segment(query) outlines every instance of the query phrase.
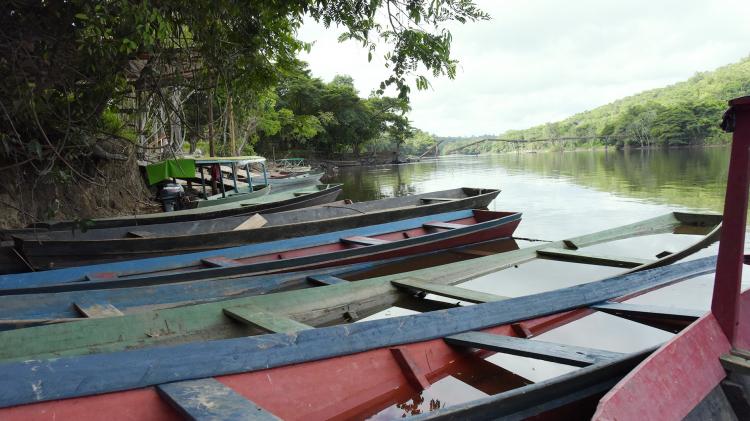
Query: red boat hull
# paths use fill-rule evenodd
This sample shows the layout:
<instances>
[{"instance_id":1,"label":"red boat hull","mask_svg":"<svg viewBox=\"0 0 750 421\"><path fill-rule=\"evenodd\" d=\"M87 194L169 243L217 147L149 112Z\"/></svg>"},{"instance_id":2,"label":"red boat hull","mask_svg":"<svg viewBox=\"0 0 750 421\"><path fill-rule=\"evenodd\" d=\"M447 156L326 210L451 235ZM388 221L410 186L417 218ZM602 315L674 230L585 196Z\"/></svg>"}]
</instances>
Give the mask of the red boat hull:
<instances>
[{"instance_id":1,"label":"red boat hull","mask_svg":"<svg viewBox=\"0 0 750 421\"><path fill-rule=\"evenodd\" d=\"M389 347L330 359L253 372L216 377L216 379L275 415L284 419L316 420L362 418L407 399L420 391L406 375ZM182 420L181 415L161 398L154 387L19 406L0 410L0 418L10 421L75 419L82 420L135 421ZM478 358L493 354L488 352L471 353L449 346L442 338L398 347L431 384L447 376L471 369L472 365L484 362ZM553 324L548 317L523 322L525 329L535 336L578 318L576 312L569 312L571 318L558 317ZM485 332L518 337L520 331L509 324L484 330ZM497 389L499 382L496 376L487 382ZM509 373L495 365L498 373ZM486 364L481 370L491 368Z\"/></svg>"}]
</instances>

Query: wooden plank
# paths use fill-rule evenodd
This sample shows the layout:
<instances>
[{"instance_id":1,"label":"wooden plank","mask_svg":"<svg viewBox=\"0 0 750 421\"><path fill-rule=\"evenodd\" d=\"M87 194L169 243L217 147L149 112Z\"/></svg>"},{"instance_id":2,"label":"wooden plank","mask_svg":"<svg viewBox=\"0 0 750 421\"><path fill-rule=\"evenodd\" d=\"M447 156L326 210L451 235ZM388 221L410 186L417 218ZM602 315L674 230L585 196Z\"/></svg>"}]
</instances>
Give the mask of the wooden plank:
<instances>
[{"instance_id":1,"label":"wooden plank","mask_svg":"<svg viewBox=\"0 0 750 421\"><path fill-rule=\"evenodd\" d=\"M454 286L435 284L415 279L410 279L406 278L392 281L390 282L397 287L413 289L422 292L430 293L473 303L483 303L493 301L507 300L509 297L475 291L468 289Z\"/></svg>"},{"instance_id":2,"label":"wooden plank","mask_svg":"<svg viewBox=\"0 0 750 421\"><path fill-rule=\"evenodd\" d=\"M133 231L128 231L126 234L127 237L136 238L154 238L156 235L152 232L144 230L131 230Z\"/></svg>"},{"instance_id":3,"label":"wooden plank","mask_svg":"<svg viewBox=\"0 0 750 421\"><path fill-rule=\"evenodd\" d=\"M210 341L200 341L184 344L43 360L30 360L0 364L0 407L138 388L170 382L252 371L329 358L375 349L445 337L472 330L478 330L585 307L620 296L652 289L660 285L666 285L713 270L716 258L704 258L642 272L622 275L604 280L507 300L428 313L299 331L296 335L274 334Z\"/></svg>"},{"instance_id":4,"label":"wooden plank","mask_svg":"<svg viewBox=\"0 0 750 421\"><path fill-rule=\"evenodd\" d=\"M423 227L428 228L432 228L453 229L465 228L468 226L464 224L449 223L445 222L429 222L431 223L427 223L423 224Z\"/></svg>"},{"instance_id":5,"label":"wooden plank","mask_svg":"<svg viewBox=\"0 0 750 421\"><path fill-rule=\"evenodd\" d=\"M644 305L625 303L611 302L594 305L590 308L616 315L624 314L641 315L648 315L676 319L694 320L706 314L706 312L698 310L671 307Z\"/></svg>"},{"instance_id":6,"label":"wooden plank","mask_svg":"<svg viewBox=\"0 0 750 421\"><path fill-rule=\"evenodd\" d=\"M166 400L188 420L201 421L232 421L249 420L268 421L280 419L225 385L212 378L210 378L157 385L158 393Z\"/></svg>"},{"instance_id":7,"label":"wooden plank","mask_svg":"<svg viewBox=\"0 0 750 421\"><path fill-rule=\"evenodd\" d=\"M420 198L421 201L455 201L460 199L452 198L448 198L430 197Z\"/></svg>"},{"instance_id":8,"label":"wooden plank","mask_svg":"<svg viewBox=\"0 0 750 421\"><path fill-rule=\"evenodd\" d=\"M307 277L307 280L316 284L321 285L328 285L347 284L350 282L346 280L338 277L328 275L312 275Z\"/></svg>"},{"instance_id":9,"label":"wooden plank","mask_svg":"<svg viewBox=\"0 0 750 421\"><path fill-rule=\"evenodd\" d=\"M578 250L570 250L555 248L549 248L538 251L539 256L559 260L572 261L578 263L628 268L632 268L646 264L655 262L649 259L612 257L588 253Z\"/></svg>"},{"instance_id":10,"label":"wooden plank","mask_svg":"<svg viewBox=\"0 0 750 421\"><path fill-rule=\"evenodd\" d=\"M738 420L728 399L721 387L717 386L688 413L681 421L736 421Z\"/></svg>"},{"instance_id":11,"label":"wooden plank","mask_svg":"<svg viewBox=\"0 0 750 421\"><path fill-rule=\"evenodd\" d=\"M467 332L447 337L445 341L452 345L488 350L563 364L581 367L617 359L623 357L624 354L620 353L596 349L553 343L478 332Z\"/></svg>"},{"instance_id":12,"label":"wooden plank","mask_svg":"<svg viewBox=\"0 0 750 421\"><path fill-rule=\"evenodd\" d=\"M341 238L340 241L345 243L361 245L373 245L386 244L392 241L362 236L353 236L349 237Z\"/></svg>"},{"instance_id":13,"label":"wooden plank","mask_svg":"<svg viewBox=\"0 0 750 421\"><path fill-rule=\"evenodd\" d=\"M468 248L464 248L460 249L452 249L448 251L455 253L482 257L487 256L498 254L498 252L484 250L480 250Z\"/></svg>"},{"instance_id":14,"label":"wooden plank","mask_svg":"<svg viewBox=\"0 0 750 421\"><path fill-rule=\"evenodd\" d=\"M724 368L726 370L730 372L735 372L739 374L746 375L750 375L750 360L734 354L727 354L720 357L721 364Z\"/></svg>"},{"instance_id":15,"label":"wooden plank","mask_svg":"<svg viewBox=\"0 0 750 421\"><path fill-rule=\"evenodd\" d=\"M262 227L268 223L267 219L261 215L256 213L248 218L243 222L233 229L235 231L239 230L243 230L254 229Z\"/></svg>"},{"instance_id":16,"label":"wooden plank","mask_svg":"<svg viewBox=\"0 0 750 421\"><path fill-rule=\"evenodd\" d=\"M84 276L84 280L88 282L110 281L118 278L118 274L115 272L99 272L97 273L86 273Z\"/></svg>"},{"instance_id":17,"label":"wooden plank","mask_svg":"<svg viewBox=\"0 0 750 421\"><path fill-rule=\"evenodd\" d=\"M290 318L280 315L275 314L258 309L245 307L224 308L224 314L233 319L240 322L253 325L272 333L294 333L303 330L312 329L312 327L298 322Z\"/></svg>"},{"instance_id":18,"label":"wooden plank","mask_svg":"<svg viewBox=\"0 0 750 421\"><path fill-rule=\"evenodd\" d=\"M235 267L240 266L243 264L235 260L223 257L212 257L201 259L201 262L205 265L211 267Z\"/></svg>"},{"instance_id":19,"label":"wooden plank","mask_svg":"<svg viewBox=\"0 0 750 421\"><path fill-rule=\"evenodd\" d=\"M678 332L706 313L703 311L688 309L634 304L613 302L609 302L592 306L591 308L600 311L650 326L669 331L674 333Z\"/></svg>"},{"instance_id":20,"label":"wooden plank","mask_svg":"<svg viewBox=\"0 0 750 421\"><path fill-rule=\"evenodd\" d=\"M389 349L412 386L415 390L420 391L424 390L430 387L430 383L418 365L413 360L409 353L408 349L404 347L395 347Z\"/></svg>"},{"instance_id":21,"label":"wooden plank","mask_svg":"<svg viewBox=\"0 0 750 421\"><path fill-rule=\"evenodd\" d=\"M99 302L83 299L73 304L76 310L86 317L93 318L106 317L123 316L122 312L109 302L103 301Z\"/></svg>"}]
</instances>

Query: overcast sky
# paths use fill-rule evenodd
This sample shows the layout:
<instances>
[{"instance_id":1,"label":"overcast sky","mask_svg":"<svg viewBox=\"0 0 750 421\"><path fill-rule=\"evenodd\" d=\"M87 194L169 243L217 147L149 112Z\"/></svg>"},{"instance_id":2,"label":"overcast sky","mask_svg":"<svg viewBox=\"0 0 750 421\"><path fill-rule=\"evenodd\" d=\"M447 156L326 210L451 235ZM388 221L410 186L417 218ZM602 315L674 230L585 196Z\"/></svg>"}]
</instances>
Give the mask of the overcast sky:
<instances>
[{"instance_id":1,"label":"overcast sky","mask_svg":"<svg viewBox=\"0 0 750 421\"><path fill-rule=\"evenodd\" d=\"M547 0L477 0L478 5L492 16L491 21L450 25L453 38L452 55L460 62L456 79L431 78L432 89L419 92L412 90L412 111L409 116L415 127L443 136L498 134L510 129L520 129L566 117L644 90L663 86L686 79L698 71L704 71L737 61L750 54L750 0L640 0L618 1L586 0L561 1ZM299 32L302 39L315 42L311 52L301 57L309 63L314 74L328 82L337 74L351 74L361 95L366 97L389 73L383 66L382 49L368 64L366 51L355 42L337 43L339 31L308 22Z\"/></svg>"}]
</instances>

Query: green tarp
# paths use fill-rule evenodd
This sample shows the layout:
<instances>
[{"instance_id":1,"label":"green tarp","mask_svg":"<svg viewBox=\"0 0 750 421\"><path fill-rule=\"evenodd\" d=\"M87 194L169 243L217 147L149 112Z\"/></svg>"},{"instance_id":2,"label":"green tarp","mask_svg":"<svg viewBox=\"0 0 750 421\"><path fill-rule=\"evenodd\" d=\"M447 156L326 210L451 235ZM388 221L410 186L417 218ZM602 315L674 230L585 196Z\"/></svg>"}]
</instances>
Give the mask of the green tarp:
<instances>
[{"instance_id":1,"label":"green tarp","mask_svg":"<svg viewBox=\"0 0 750 421\"><path fill-rule=\"evenodd\" d=\"M152 185L164 180L172 178L192 178L196 177L195 159L175 159L173 160L168 160L155 164L147 165L146 168L149 184Z\"/></svg>"}]
</instances>

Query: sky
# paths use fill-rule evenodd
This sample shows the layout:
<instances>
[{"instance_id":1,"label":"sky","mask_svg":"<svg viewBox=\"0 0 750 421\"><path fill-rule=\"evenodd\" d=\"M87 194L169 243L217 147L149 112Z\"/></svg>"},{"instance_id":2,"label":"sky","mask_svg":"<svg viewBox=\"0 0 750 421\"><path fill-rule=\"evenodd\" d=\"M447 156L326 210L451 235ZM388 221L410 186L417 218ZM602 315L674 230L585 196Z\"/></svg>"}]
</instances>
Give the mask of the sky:
<instances>
[{"instance_id":1,"label":"sky","mask_svg":"<svg viewBox=\"0 0 750 421\"><path fill-rule=\"evenodd\" d=\"M705 71L738 61L750 53L750 0L630 0L626 1L478 0L477 4L493 18L489 21L448 25L453 36L452 55L459 63L456 79L430 77L431 87L425 91L412 90L410 119L415 127L442 136L465 136L501 133L510 129L521 129L565 118L569 116L645 90L665 86L688 78L699 71ZM370 63L367 59L367 51L355 42L338 43L337 38L342 29L324 27L314 22L306 22L300 30L299 37L314 44L310 53L303 53L301 58L308 62L314 75L328 82L337 74L347 74L353 77L361 96L366 97L389 74L382 59L385 49L379 49Z\"/></svg>"}]
</instances>

